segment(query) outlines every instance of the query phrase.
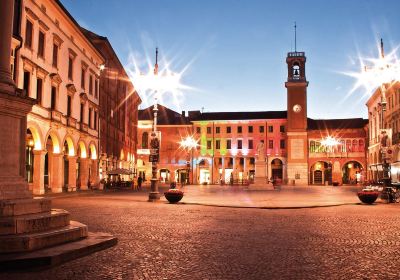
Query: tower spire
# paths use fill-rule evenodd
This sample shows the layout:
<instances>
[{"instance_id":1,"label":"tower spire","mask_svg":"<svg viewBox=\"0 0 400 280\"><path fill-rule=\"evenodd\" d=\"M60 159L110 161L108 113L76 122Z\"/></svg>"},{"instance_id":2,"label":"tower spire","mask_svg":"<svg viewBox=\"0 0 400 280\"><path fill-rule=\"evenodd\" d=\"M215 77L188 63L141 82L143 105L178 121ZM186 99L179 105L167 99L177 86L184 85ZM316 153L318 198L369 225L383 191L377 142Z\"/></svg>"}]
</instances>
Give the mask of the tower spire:
<instances>
[{"instance_id":1,"label":"tower spire","mask_svg":"<svg viewBox=\"0 0 400 280\"><path fill-rule=\"evenodd\" d=\"M296 20L294 24L294 29L295 43L295 52L297 52L297 29Z\"/></svg>"},{"instance_id":2,"label":"tower spire","mask_svg":"<svg viewBox=\"0 0 400 280\"><path fill-rule=\"evenodd\" d=\"M384 58L384 49L383 40L382 37L380 42L381 54L381 58Z\"/></svg>"},{"instance_id":3,"label":"tower spire","mask_svg":"<svg viewBox=\"0 0 400 280\"><path fill-rule=\"evenodd\" d=\"M154 68L154 75L157 75L158 73L158 47L156 47L156 60Z\"/></svg>"}]
</instances>

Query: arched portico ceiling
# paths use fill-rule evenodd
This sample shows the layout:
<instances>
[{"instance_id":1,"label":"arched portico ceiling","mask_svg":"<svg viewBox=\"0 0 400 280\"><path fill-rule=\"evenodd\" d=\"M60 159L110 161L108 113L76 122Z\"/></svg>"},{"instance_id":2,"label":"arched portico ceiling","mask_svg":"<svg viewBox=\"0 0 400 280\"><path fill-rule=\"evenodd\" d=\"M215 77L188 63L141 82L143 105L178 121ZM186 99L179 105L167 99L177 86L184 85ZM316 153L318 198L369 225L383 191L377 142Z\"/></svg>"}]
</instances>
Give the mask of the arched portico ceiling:
<instances>
[{"instance_id":1,"label":"arched portico ceiling","mask_svg":"<svg viewBox=\"0 0 400 280\"><path fill-rule=\"evenodd\" d=\"M64 143L67 142L68 148L68 155L70 156L74 156L75 154L75 146L71 137L67 135L64 141Z\"/></svg>"},{"instance_id":2,"label":"arched portico ceiling","mask_svg":"<svg viewBox=\"0 0 400 280\"><path fill-rule=\"evenodd\" d=\"M28 121L27 129L29 129L32 135L34 142L34 150L42 150L43 145L42 142L42 135L40 130L41 129L37 127L36 124L30 123Z\"/></svg>"},{"instance_id":3,"label":"arched portico ceiling","mask_svg":"<svg viewBox=\"0 0 400 280\"><path fill-rule=\"evenodd\" d=\"M87 158L87 150L85 144L81 139L78 143L78 147L80 152L77 156L79 156L81 158Z\"/></svg>"},{"instance_id":4,"label":"arched portico ceiling","mask_svg":"<svg viewBox=\"0 0 400 280\"><path fill-rule=\"evenodd\" d=\"M91 159L97 159L97 152L96 147L94 143L90 143L89 147L91 156Z\"/></svg>"},{"instance_id":5,"label":"arched portico ceiling","mask_svg":"<svg viewBox=\"0 0 400 280\"><path fill-rule=\"evenodd\" d=\"M46 143L49 138L50 138L52 142L53 148L53 153L57 154L61 152L60 139L56 131L52 130L50 130L47 135L46 139Z\"/></svg>"}]
</instances>

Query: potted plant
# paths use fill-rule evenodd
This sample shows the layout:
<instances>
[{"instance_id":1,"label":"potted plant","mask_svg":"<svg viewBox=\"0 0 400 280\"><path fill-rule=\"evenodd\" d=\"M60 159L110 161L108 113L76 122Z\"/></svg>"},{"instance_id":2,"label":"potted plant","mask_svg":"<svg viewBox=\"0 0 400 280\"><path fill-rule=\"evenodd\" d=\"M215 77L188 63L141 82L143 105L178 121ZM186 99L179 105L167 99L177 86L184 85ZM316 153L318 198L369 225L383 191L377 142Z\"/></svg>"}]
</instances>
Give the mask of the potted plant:
<instances>
[{"instance_id":1,"label":"potted plant","mask_svg":"<svg viewBox=\"0 0 400 280\"><path fill-rule=\"evenodd\" d=\"M167 200L171 203L175 203L179 202L182 199L184 192L178 189L172 188L165 192L164 191L164 195Z\"/></svg>"},{"instance_id":2,"label":"potted plant","mask_svg":"<svg viewBox=\"0 0 400 280\"><path fill-rule=\"evenodd\" d=\"M357 194L361 202L368 204L372 204L375 202L379 195L379 192L375 190L371 189L364 189L360 191Z\"/></svg>"}]
</instances>

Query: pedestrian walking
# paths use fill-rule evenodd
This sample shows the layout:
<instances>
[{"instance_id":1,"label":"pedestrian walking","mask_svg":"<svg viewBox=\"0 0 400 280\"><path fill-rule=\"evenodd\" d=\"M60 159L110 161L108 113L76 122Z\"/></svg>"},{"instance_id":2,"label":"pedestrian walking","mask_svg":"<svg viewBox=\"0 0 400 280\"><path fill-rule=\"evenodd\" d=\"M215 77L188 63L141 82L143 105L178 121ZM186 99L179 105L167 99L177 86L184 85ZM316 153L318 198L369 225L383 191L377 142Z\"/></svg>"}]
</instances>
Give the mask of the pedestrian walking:
<instances>
[{"instance_id":1,"label":"pedestrian walking","mask_svg":"<svg viewBox=\"0 0 400 280\"><path fill-rule=\"evenodd\" d=\"M137 180L138 190L141 190L141 188L143 180L141 176L139 176Z\"/></svg>"}]
</instances>

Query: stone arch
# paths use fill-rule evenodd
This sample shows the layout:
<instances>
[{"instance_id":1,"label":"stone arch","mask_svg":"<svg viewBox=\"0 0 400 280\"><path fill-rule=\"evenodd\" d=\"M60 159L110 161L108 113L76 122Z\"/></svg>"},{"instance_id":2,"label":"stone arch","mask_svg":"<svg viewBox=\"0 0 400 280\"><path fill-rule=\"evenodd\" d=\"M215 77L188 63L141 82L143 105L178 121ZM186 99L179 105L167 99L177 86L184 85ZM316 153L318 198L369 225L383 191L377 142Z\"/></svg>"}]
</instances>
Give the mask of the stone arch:
<instances>
[{"instance_id":1,"label":"stone arch","mask_svg":"<svg viewBox=\"0 0 400 280\"><path fill-rule=\"evenodd\" d=\"M88 155L86 146L83 140L79 140L81 141L78 141L78 149L80 152L80 153L76 155L81 158L87 158L87 154Z\"/></svg>"},{"instance_id":2,"label":"stone arch","mask_svg":"<svg viewBox=\"0 0 400 280\"><path fill-rule=\"evenodd\" d=\"M332 169L333 167L331 162L323 160L315 160L310 164L310 168L309 172L310 184L321 185L325 185L327 181L329 183L327 184L332 184Z\"/></svg>"},{"instance_id":3,"label":"stone arch","mask_svg":"<svg viewBox=\"0 0 400 280\"><path fill-rule=\"evenodd\" d=\"M27 129L29 129L32 135L34 142L34 150L42 150L43 146L43 136L40 128L36 123L32 122L29 121L27 124Z\"/></svg>"},{"instance_id":4,"label":"stone arch","mask_svg":"<svg viewBox=\"0 0 400 280\"><path fill-rule=\"evenodd\" d=\"M63 143L64 145L66 141L67 142L68 148L68 156L75 156L76 152L75 154L75 145L71 136L70 135L66 135L63 141Z\"/></svg>"},{"instance_id":5,"label":"stone arch","mask_svg":"<svg viewBox=\"0 0 400 280\"><path fill-rule=\"evenodd\" d=\"M281 159L277 158L272 158L271 162L270 160L271 168L271 176L272 178L276 178L283 179L283 162Z\"/></svg>"},{"instance_id":6,"label":"stone arch","mask_svg":"<svg viewBox=\"0 0 400 280\"><path fill-rule=\"evenodd\" d=\"M361 179L361 175L364 170L364 166L363 165L360 161L353 159L348 159L350 160L346 160L342 166L342 180L344 184L351 184L358 183Z\"/></svg>"},{"instance_id":7,"label":"stone arch","mask_svg":"<svg viewBox=\"0 0 400 280\"><path fill-rule=\"evenodd\" d=\"M57 132L57 131L50 129L47 134L45 139L47 143L47 141L50 136L52 143L53 147L53 151L52 152L57 154L61 152L60 138Z\"/></svg>"},{"instance_id":8,"label":"stone arch","mask_svg":"<svg viewBox=\"0 0 400 280\"><path fill-rule=\"evenodd\" d=\"M124 160L125 158L125 153L123 147L120 152L120 160Z\"/></svg>"},{"instance_id":9,"label":"stone arch","mask_svg":"<svg viewBox=\"0 0 400 280\"><path fill-rule=\"evenodd\" d=\"M91 159L97 159L97 150L96 146L94 142L92 142L89 144L90 158Z\"/></svg>"}]
</instances>

